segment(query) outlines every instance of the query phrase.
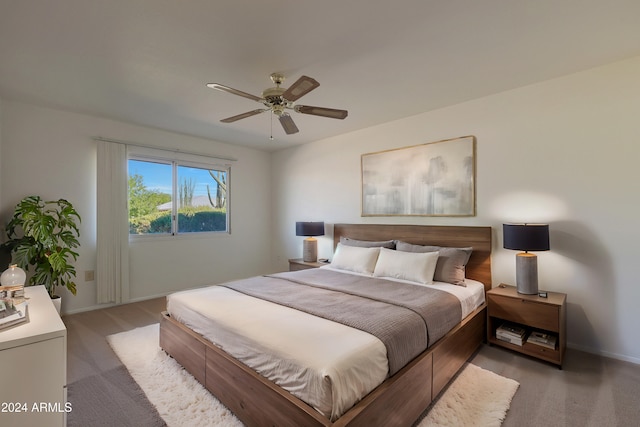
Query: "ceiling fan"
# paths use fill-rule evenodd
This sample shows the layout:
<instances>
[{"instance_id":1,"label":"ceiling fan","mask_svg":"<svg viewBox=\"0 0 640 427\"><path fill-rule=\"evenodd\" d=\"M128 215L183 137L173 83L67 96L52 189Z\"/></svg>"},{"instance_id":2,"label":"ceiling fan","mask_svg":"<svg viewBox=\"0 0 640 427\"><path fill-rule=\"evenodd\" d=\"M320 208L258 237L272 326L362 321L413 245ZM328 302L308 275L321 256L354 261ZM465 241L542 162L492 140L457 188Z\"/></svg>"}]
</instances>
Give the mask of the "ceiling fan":
<instances>
[{"instance_id":1,"label":"ceiling fan","mask_svg":"<svg viewBox=\"0 0 640 427\"><path fill-rule=\"evenodd\" d=\"M220 120L224 123L229 123L265 112L270 111L277 116L286 134L293 134L299 131L292 118L286 110L291 110L301 113L337 119L343 119L347 117L349 111L345 110L294 104L297 100L316 88L320 85L315 79L303 75L287 89L280 86L286 78L281 73L272 73L270 77L276 86L264 90L261 97L257 96L226 86L216 83L208 83L207 87L247 98L262 104L267 108L260 108Z\"/></svg>"}]
</instances>

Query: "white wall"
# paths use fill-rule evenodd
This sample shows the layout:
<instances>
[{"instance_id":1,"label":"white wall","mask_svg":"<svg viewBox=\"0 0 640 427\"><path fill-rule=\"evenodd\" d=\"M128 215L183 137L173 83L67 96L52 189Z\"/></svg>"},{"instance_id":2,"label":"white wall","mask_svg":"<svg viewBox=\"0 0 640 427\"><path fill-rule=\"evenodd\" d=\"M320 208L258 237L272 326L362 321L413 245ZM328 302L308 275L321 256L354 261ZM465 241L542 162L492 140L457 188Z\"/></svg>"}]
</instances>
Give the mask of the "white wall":
<instances>
[{"instance_id":1,"label":"white wall","mask_svg":"<svg viewBox=\"0 0 640 427\"><path fill-rule=\"evenodd\" d=\"M265 152L84 115L3 100L0 140L0 217L5 224L17 202L27 195L35 194L47 199L65 198L72 202L82 217L79 258L75 265L78 272L78 295L74 297L64 291L62 312L72 312L94 307L96 303L96 282L84 282L84 272L96 269L96 145L92 138L98 136L168 148L236 158L231 171L231 235L202 238L167 238L132 244L130 252L130 290L132 300L143 299L181 289L263 273L269 269L271 209L269 178L271 172L269 155Z\"/></svg>"},{"instance_id":2,"label":"white wall","mask_svg":"<svg viewBox=\"0 0 640 427\"><path fill-rule=\"evenodd\" d=\"M3 118L2 109L3 102L0 98L0 179L2 176L1 172L2 158L2 144L2 134L3 136L2 127ZM0 222L0 236L4 236L4 222ZM2 207L2 205L1 201L2 199L2 189L1 180L0 182L0 211ZM0 242L2 241L2 237L0 237ZM4 266L0 266L0 270L2 267Z\"/></svg>"},{"instance_id":3,"label":"white wall","mask_svg":"<svg viewBox=\"0 0 640 427\"><path fill-rule=\"evenodd\" d=\"M4 100L0 104L0 217L3 223L23 196L36 193L46 198L68 198L83 216L77 297L67 297L62 308L69 313L95 306L95 282L84 283L84 271L95 269L95 145L90 138L100 136L169 148L179 148L240 159L232 168L232 235L186 240L169 239L150 243L135 243L131 250L131 297L141 299L180 289L286 268L286 258L301 256L302 239L294 235L294 221L321 220L330 223L344 222L488 225L494 227L493 284L515 282L515 252L502 249L501 224L510 221L549 221L552 251L539 253L540 288L568 293L568 338L571 346L640 363L640 342L636 338L636 307L640 294L635 275L636 243L640 234L634 225L640 197L635 184L639 181L640 137L640 57L617 63L283 151L274 154L89 116ZM365 153L471 134L477 136L477 186L478 216L471 218L360 218L360 155ZM320 256L331 257L331 236L320 237Z\"/></svg>"},{"instance_id":4,"label":"white wall","mask_svg":"<svg viewBox=\"0 0 640 427\"><path fill-rule=\"evenodd\" d=\"M514 221L549 222L551 232L551 251L538 253L540 288L568 293L568 341L572 347L640 363L640 342L637 331L637 307L640 300L640 288L637 284L638 228L640 139L640 61L639 57L548 81L279 152L273 154L274 217L273 265L285 269L287 257L300 257L302 242L294 233L294 221L321 220L328 222L488 225L494 227L493 284L515 283L515 252L502 249L502 223ZM477 216L470 218L360 217L360 156L365 153L435 141L473 134L477 137ZM331 257L331 235L319 239L319 257Z\"/></svg>"}]
</instances>

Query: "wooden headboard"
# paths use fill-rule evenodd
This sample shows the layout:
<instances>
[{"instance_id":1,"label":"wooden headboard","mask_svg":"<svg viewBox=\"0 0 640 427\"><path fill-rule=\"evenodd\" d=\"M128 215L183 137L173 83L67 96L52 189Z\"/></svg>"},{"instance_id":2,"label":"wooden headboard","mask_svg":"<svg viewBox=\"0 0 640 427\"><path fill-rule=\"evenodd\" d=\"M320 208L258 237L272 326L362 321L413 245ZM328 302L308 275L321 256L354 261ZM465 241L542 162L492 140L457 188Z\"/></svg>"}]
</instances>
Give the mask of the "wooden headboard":
<instances>
[{"instance_id":1,"label":"wooden headboard","mask_svg":"<svg viewBox=\"0 0 640 427\"><path fill-rule=\"evenodd\" d=\"M473 251L466 268L466 277L482 282L485 286L485 291L492 288L491 267L492 232L490 227L464 226L437 226L415 225L369 224L335 224L333 233L334 237L334 249L342 236L360 240L378 241L387 240L401 240L411 244L453 247L473 247Z\"/></svg>"}]
</instances>

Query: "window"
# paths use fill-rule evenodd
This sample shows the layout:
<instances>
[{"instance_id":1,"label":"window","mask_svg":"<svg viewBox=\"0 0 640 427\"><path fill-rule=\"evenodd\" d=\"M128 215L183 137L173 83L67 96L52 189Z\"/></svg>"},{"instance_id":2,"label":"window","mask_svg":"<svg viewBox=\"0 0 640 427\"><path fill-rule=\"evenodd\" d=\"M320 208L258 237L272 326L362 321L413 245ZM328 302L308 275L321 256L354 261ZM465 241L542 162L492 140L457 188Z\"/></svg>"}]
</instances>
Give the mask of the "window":
<instances>
[{"instance_id":1,"label":"window","mask_svg":"<svg viewBox=\"0 0 640 427\"><path fill-rule=\"evenodd\" d=\"M169 235L210 232L229 232L228 200L229 168L206 164L169 160L130 157L128 161L128 187L129 235Z\"/></svg>"}]
</instances>

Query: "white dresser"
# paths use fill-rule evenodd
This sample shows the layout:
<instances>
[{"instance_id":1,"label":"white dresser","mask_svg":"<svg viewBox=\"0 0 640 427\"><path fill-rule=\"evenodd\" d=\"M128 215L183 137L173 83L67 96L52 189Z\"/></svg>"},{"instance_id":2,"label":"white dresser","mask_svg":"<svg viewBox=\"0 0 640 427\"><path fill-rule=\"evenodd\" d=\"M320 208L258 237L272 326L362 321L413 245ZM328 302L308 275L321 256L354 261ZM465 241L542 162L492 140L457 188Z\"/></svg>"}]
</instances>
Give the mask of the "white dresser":
<instances>
[{"instance_id":1,"label":"white dresser","mask_svg":"<svg viewBox=\"0 0 640 427\"><path fill-rule=\"evenodd\" d=\"M44 286L25 287L25 295L28 299L28 322L17 325L8 329L0 330L0 426L66 426L66 412L73 410L66 402L66 379L67 331Z\"/></svg>"}]
</instances>

